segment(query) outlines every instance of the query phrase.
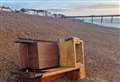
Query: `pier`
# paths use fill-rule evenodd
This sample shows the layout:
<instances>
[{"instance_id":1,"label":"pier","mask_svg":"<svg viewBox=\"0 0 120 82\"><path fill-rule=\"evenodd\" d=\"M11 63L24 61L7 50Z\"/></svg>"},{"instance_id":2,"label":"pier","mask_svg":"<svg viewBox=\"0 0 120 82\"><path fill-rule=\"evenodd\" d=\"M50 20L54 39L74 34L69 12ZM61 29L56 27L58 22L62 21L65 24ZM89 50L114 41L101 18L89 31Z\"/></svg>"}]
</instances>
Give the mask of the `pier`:
<instances>
[{"instance_id":1,"label":"pier","mask_svg":"<svg viewBox=\"0 0 120 82\"><path fill-rule=\"evenodd\" d=\"M95 22L94 21L94 18L97 17L101 18L100 19L101 24L102 24L105 17L110 17L110 22L113 23L113 19L116 17L120 17L120 15L90 15L88 16L66 16L63 18L82 18L83 22L85 19L86 18L91 18L91 23Z\"/></svg>"}]
</instances>

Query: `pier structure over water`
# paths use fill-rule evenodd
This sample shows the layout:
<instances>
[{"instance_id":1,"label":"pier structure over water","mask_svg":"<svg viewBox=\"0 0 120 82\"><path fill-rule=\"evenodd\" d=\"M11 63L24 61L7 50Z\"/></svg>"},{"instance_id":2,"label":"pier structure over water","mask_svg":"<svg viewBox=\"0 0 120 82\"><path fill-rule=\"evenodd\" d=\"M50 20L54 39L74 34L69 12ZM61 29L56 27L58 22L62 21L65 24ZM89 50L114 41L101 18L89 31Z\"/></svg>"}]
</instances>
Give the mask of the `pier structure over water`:
<instances>
[{"instance_id":1,"label":"pier structure over water","mask_svg":"<svg viewBox=\"0 0 120 82\"><path fill-rule=\"evenodd\" d=\"M88 16L66 16L63 18L82 18L82 22L83 20L84 22L85 18L91 18L91 22L93 23L94 21L95 16L96 17L100 17L100 20L101 24L102 24L105 17L110 17L110 22L113 23L113 19L116 17L120 17L120 15L92 15Z\"/></svg>"}]
</instances>

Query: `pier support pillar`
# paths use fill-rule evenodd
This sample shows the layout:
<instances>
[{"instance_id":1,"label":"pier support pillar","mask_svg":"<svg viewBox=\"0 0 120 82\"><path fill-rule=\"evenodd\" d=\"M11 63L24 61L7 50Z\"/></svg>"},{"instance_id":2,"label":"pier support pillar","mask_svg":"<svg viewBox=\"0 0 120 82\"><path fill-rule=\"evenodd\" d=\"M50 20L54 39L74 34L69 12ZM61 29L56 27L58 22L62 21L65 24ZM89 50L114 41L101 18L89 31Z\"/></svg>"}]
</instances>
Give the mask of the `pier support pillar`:
<instances>
[{"instance_id":1,"label":"pier support pillar","mask_svg":"<svg viewBox=\"0 0 120 82\"><path fill-rule=\"evenodd\" d=\"M101 16L101 25L103 22L103 16Z\"/></svg>"},{"instance_id":2,"label":"pier support pillar","mask_svg":"<svg viewBox=\"0 0 120 82\"><path fill-rule=\"evenodd\" d=\"M113 23L113 16L111 16L111 23Z\"/></svg>"},{"instance_id":3,"label":"pier support pillar","mask_svg":"<svg viewBox=\"0 0 120 82\"><path fill-rule=\"evenodd\" d=\"M94 19L93 21L93 16L91 16L91 21L93 24Z\"/></svg>"}]
</instances>

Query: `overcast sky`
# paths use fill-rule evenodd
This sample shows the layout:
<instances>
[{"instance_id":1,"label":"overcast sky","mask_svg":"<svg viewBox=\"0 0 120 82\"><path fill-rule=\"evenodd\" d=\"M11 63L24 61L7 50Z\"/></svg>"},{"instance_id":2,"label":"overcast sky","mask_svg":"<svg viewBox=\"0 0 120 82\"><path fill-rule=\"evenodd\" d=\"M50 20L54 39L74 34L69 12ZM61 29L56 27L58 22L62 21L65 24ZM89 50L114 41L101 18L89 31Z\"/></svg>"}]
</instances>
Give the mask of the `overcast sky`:
<instances>
[{"instance_id":1,"label":"overcast sky","mask_svg":"<svg viewBox=\"0 0 120 82\"><path fill-rule=\"evenodd\" d=\"M104 6L105 7L113 7L111 6L115 7L115 5L117 5L116 7L118 7L119 3L119 0L0 0L0 5L1 5L9 6L14 9L27 8L43 9L46 9L58 12L65 12L69 13L70 10L71 12L74 11L74 12L79 11L75 8L82 9L86 9L96 7L96 8L100 7L98 8L102 7L101 8Z\"/></svg>"}]
</instances>

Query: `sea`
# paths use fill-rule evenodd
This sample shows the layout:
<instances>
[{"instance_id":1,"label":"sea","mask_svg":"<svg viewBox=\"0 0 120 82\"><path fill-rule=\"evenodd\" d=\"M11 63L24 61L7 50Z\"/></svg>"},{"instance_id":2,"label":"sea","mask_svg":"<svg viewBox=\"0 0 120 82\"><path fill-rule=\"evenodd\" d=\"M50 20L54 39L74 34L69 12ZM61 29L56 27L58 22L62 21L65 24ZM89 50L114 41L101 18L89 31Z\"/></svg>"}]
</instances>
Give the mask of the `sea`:
<instances>
[{"instance_id":1,"label":"sea","mask_svg":"<svg viewBox=\"0 0 120 82\"><path fill-rule=\"evenodd\" d=\"M120 17L113 17L113 21L111 23L111 17L103 17L103 20L101 24L101 18L99 17L94 17L93 19L93 23L91 17L87 17L89 18L84 18L84 21L83 18L74 18L77 20L81 20L79 21L87 23L96 24L102 26L109 27L120 28Z\"/></svg>"}]
</instances>

